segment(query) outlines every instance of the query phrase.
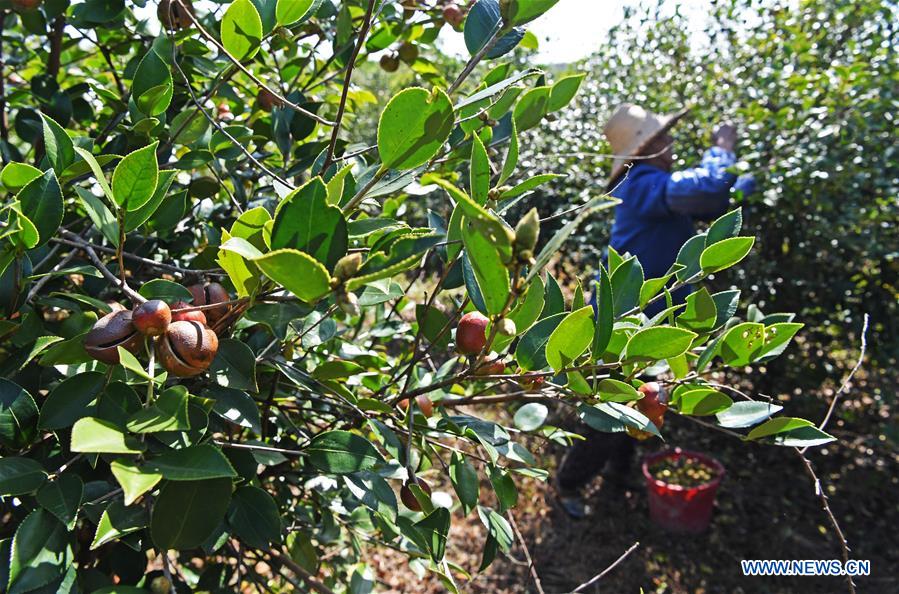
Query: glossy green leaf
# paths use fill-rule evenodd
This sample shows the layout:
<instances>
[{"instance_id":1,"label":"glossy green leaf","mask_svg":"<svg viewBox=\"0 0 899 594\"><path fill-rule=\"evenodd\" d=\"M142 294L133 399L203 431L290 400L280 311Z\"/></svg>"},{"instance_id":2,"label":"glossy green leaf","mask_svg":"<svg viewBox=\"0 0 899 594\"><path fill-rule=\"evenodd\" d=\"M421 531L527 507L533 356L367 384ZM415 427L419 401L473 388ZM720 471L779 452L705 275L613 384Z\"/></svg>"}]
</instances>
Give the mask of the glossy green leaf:
<instances>
[{"instance_id":1,"label":"glossy green leaf","mask_svg":"<svg viewBox=\"0 0 899 594\"><path fill-rule=\"evenodd\" d=\"M330 276L326 268L319 262L307 254L293 249L279 249L258 258L253 261L262 271L268 277L295 295L303 301L312 302L327 294L330 290Z\"/></svg>"},{"instance_id":2,"label":"glossy green leaf","mask_svg":"<svg viewBox=\"0 0 899 594\"><path fill-rule=\"evenodd\" d=\"M717 390L705 388L686 391L680 394L677 399L677 405L678 409L681 414L697 416L706 416L719 413L728 409L734 404L731 398Z\"/></svg>"},{"instance_id":3,"label":"glossy green leaf","mask_svg":"<svg viewBox=\"0 0 899 594\"><path fill-rule=\"evenodd\" d=\"M247 546L257 549L266 550L271 543L279 543L281 539L281 520L277 504L270 494L260 488L252 486L244 486L237 489L233 495L227 517L228 523L239 540Z\"/></svg>"},{"instance_id":4,"label":"glossy green leaf","mask_svg":"<svg viewBox=\"0 0 899 594\"><path fill-rule=\"evenodd\" d=\"M685 354L698 334L685 329L667 326L657 326L641 330L634 334L628 341L625 350L625 358L630 361L656 361L670 358Z\"/></svg>"},{"instance_id":5,"label":"glossy green leaf","mask_svg":"<svg viewBox=\"0 0 899 594\"><path fill-rule=\"evenodd\" d=\"M490 180L491 174L489 158L483 143L478 135L474 135L472 141L471 159L469 168L470 182L470 193L473 200L482 206L486 204L490 187Z\"/></svg>"},{"instance_id":6,"label":"glossy green leaf","mask_svg":"<svg viewBox=\"0 0 899 594\"><path fill-rule=\"evenodd\" d=\"M354 433L341 430L333 430L318 434L305 450L312 465L324 472L335 474L344 474L369 469L384 462L382 456L368 440Z\"/></svg>"},{"instance_id":7,"label":"glossy green leaf","mask_svg":"<svg viewBox=\"0 0 899 594\"><path fill-rule=\"evenodd\" d=\"M270 243L272 250L288 248L304 252L312 256L332 271L337 261L346 254L348 237L346 222L341 209L327 203L327 188L320 177L316 177L290 194L278 205L273 224Z\"/></svg>"},{"instance_id":8,"label":"glossy green leaf","mask_svg":"<svg viewBox=\"0 0 899 594\"><path fill-rule=\"evenodd\" d=\"M155 502L152 512L150 530L153 542L162 550L181 550L200 546L214 531L224 518L230 503L232 492L232 484L228 477L206 480L195 480L166 483Z\"/></svg>"},{"instance_id":9,"label":"glossy green leaf","mask_svg":"<svg viewBox=\"0 0 899 594\"><path fill-rule=\"evenodd\" d=\"M0 496L9 496L22 495L34 492L47 481L48 474L40 463L30 458L11 456L0 458Z\"/></svg>"},{"instance_id":10,"label":"glossy green leaf","mask_svg":"<svg viewBox=\"0 0 899 594\"><path fill-rule=\"evenodd\" d=\"M453 106L445 92L439 89L429 92L424 88L406 88L391 99L381 114L378 127L377 142L383 168L400 169L412 169L425 163L435 155L449 136L454 123Z\"/></svg>"},{"instance_id":11,"label":"glossy green leaf","mask_svg":"<svg viewBox=\"0 0 899 594\"><path fill-rule=\"evenodd\" d=\"M34 440L37 434L37 428L39 412L36 404L29 392L17 384L5 378L0 378L0 445L6 448L15 449L21 449Z\"/></svg>"},{"instance_id":12,"label":"glossy green leaf","mask_svg":"<svg viewBox=\"0 0 899 594\"><path fill-rule=\"evenodd\" d=\"M67 131L52 118L44 113L40 113L42 124L44 147L48 161L54 172L58 175L62 173L67 167L73 163L76 157L73 142Z\"/></svg>"},{"instance_id":13,"label":"glossy green leaf","mask_svg":"<svg viewBox=\"0 0 899 594\"><path fill-rule=\"evenodd\" d=\"M83 482L79 476L71 473L63 473L53 481L47 483L38 490L36 497L38 503L45 509L49 511L71 530L74 526L83 496Z\"/></svg>"},{"instance_id":14,"label":"glossy green leaf","mask_svg":"<svg viewBox=\"0 0 899 594\"><path fill-rule=\"evenodd\" d=\"M71 444L71 451L87 453L104 453L137 454L144 450L145 445L137 439L127 435L110 422L91 417L85 417L76 421L72 429Z\"/></svg>"},{"instance_id":15,"label":"glossy green leaf","mask_svg":"<svg viewBox=\"0 0 899 594\"><path fill-rule=\"evenodd\" d=\"M176 385L161 392L150 406L143 408L128 419L126 427L130 431L136 433L152 433L162 431L178 431L190 429L188 414L188 391L184 386Z\"/></svg>"},{"instance_id":16,"label":"glossy green leaf","mask_svg":"<svg viewBox=\"0 0 899 594\"><path fill-rule=\"evenodd\" d=\"M63 219L64 212L63 195L53 170L48 170L43 175L32 180L18 193L16 197L21 205L21 213L33 222L38 233L39 241L32 247L38 247L47 243L56 233Z\"/></svg>"},{"instance_id":17,"label":"glossy green leaf","mask_svg":"<svg viewBox=\"0 0 899 594\"><path fill-rule=\"evenodd\" d=\"M146 468L152 472L160 474L166 479L173 481L189 481L220 478L237 476L236 472L219 448L209 444L191 446L181 449L168 451L160 456L147 461Z\"/></svg>"},{"instance_id":18,"label":"glossy green leaf","mask_svg":"<svg viewBox=\"0 0 899 594\"><path fill-rule=\"evenodd\" d=\"M602 401L615 402L626 402L638 400L642 397L641 393L629 383L609 378L600 381L598 385L598 393L599 397Z\"/></svg>"},{"instance_id":19,"label":"glossy green leaf","mask_svg":"<svg viewBox=\"0 0 899 594\"><path fill-rule=\"evenodd\" d=\"M594 282L597 310L595 320L594 337L592 347L592 357L594 361L600 359L608 346L611 339L614 326L614 301L611 280L604 266L600 263L600 279L598 283Z\"/></svg>"},{"instance_id":20,"label":"glossy green leaf","mask_svg":"<svg viewBox=\"0 0 899 594\"><path fill-rule=\"evenodd\" d=\"M61 429L71 426L75 421L92 413L95 401L102 391L106 383L104 374L95 371L81 373L65 379L53 389L41 407L39 422L39 427L50 430Z\"/></svg>"},{"instance_id":21,"label":"glossy green leaf","mask_svg":"<svg viewBox=\"0 0 899 594\"><path fill-rule=\"evenodd\" d=\"M477 472L475 468L467 458L459 453L454 451L451 456L449 472L451 482L460 502L464 514L467 515L470 511L476 507L479 499L479 480Z\"/></svg>"},{"instance_id":22,"label":"glossy green leaf","mask_svg":"<svg viewBox=\"0 0 899 594\"><path fill-rule=\"evenodd\" d=\"M741 261L750 252L755 241L755 237L732 237L734 238L724 239L716 242L703 250L700 259L700 266L705 274L719 271L730 267Z\"/></svg>"},{"instance_id":23,"label":"glossy green leaf","mask_svg":"<svg viewBox=\"0 0 899 594\"><path fill-rule=\"evenodd\" d=\"M574 362L591 345L594 335L594 320L592 307L586 306L567 315L553 331L548 340L545 351L547 362L557 372Z\"/></svg>"},{"instance_id":24,"label":"glossy green leaf","mask_svg":"<svg viewBox=\"0 0 899 594\"><path fill-rule=\"evenodd\" d=\"M221 21L221 40L224 47L235 59L242 61L253 56L260 48L263 35L263 27L259 13L251 0L234 0L223 15Z\"/></svg>"},{"instance_id":25,"label":"glossy green leaf","mask_svg":"<svg viewBox=\"0 0 899 594\"><path fill-rule=\"evenodd\" d=\"M98 523L94 537L89 550L94 550L107 543L121 538L127 535L146 528L148 524L147 510L141 506L127 506L121 501L117 500L110 504L104 511Z\"/></svg>"},{"instance_id":26,"label":"glossy green leaf","mask_svg":"<svg viewBox=\"0 0 899 594\"><path fill-rule=\"evenodd\" d=\"M543 319L532 326L520 339L515 352L515 358L522 370L531 371L542 369L548 365L546 354L546 346L550 336L566 316L567 314L563 312Z\"/></svg>"},{"instance_id":27,"label":"glossy green leaf","mask_svg":"<svg viewBox=\"0 0 899 594\"><path fill-rule=\"evenodd\" d=\"M508 271L503 262L502 257L489 237L484 236L479 229L464 218L462 225L462 238L487 310L488 315L495 315L501 313L507 304L511 287Z\"/></svg>"},{"instance_id":28,"label":"glossy green leaf","mask_svg":"<svg viewBox=\"0 0 899 594\"><path fill-rule=\"evenodd\" d=\"M156 154L158 141L132 152L125 156L116 167L113 173L111 187L114 200L119 207L129 211L137 210L148 202L152 197L158 181L158 166Z\"/></svg>"}]
</instances>

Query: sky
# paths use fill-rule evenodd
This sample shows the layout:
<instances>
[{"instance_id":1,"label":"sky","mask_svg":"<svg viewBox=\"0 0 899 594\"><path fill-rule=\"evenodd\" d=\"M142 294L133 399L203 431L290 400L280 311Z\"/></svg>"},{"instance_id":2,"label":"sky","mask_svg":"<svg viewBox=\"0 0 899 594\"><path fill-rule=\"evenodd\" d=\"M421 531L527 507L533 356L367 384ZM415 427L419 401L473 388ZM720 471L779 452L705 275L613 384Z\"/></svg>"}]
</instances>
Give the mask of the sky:
<instances>
[{"instance_id":1,"label":"sky","mask_svg":"<svg viewBox=\"0 0 899 594\"><path fill-rule=\"evenodd\" d=\"M635 6L640 4L637 0L560 0L558 4L534 22L528 24L527 28L537 36L540 43L535 61L543 63L562 63L574 61L587 56L598 48L606 32L623 18L623 9L625 5ZM462 34L445 27L441 37L445 50L452 53L467 57ZM703 6L710 0L681 0L680 3L688 13L693 11L700 17ZM693 22L702 23L701 18Z\"/></svg>"}]
</instances>

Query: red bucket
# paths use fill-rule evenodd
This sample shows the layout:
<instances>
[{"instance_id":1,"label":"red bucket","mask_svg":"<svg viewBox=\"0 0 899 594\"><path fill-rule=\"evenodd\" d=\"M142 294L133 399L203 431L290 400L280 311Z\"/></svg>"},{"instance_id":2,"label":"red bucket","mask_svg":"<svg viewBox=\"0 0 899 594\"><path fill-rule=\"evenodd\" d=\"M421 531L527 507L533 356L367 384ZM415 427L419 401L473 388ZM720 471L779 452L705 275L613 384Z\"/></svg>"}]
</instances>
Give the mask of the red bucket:
<instances>
[{"instance_id":1,"label":"red bucket","mask_svg":"<svg viewBox=\"0 0 899 594\"><path fill-rule=\"evenodd\" d=\"M726 470L717 460L696 452L682 450L679 448L656 453L646 456L641 467L647 483L650 516L654 523L666 529L677 532L698 533L706 530L710 522L717 490ZM716 476L709 482L693 487L669 484L651 475L649 468L665 458L676 458L684 457L697 460L714 469Z\"/></svg>"}]
</instances>

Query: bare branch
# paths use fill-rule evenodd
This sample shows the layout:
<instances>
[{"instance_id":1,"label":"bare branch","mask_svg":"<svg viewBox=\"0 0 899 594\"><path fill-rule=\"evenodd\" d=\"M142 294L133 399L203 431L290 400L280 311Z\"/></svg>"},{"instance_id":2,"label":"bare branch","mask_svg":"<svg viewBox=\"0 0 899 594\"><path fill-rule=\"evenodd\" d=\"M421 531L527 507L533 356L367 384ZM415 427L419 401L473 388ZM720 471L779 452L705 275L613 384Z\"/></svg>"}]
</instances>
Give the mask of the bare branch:
<instances>
[{"instance_id":1,"label":"bare branch","mask_svg":"<svg viewBox=\"0 0 899 594\"><path fill-rule=\"evenodd\" d=\"M631 553L637 549L640 543L636 542L629 548L623 554L604 570L600 573L586 582L582 584L572 591L571 594L575 594L583 591L600 580L626 559Z\"/></svg>"}]
</instances>

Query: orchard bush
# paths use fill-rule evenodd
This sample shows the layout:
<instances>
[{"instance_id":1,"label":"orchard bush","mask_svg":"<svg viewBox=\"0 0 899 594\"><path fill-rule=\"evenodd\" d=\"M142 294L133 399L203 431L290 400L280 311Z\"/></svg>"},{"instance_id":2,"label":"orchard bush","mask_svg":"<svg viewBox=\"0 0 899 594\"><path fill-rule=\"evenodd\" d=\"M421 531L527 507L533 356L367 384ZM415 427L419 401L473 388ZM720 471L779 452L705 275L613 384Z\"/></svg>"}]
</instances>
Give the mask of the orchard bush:
<instances>
[{"instance_id":1,"label":"orchard bush","mask_svg":"<svg viewBox=\"0 0 899 594\"><path fill-rule=\"evenodd\" d=\"M665 409L742 439L784 446L819 445L834 439L809 421L782 415L776 403L732 399L740 393L708 379L712 371L767 362L784 351L801 326L788 313L743 320L737 291L709 291L703 280L739 263L754 247L737 208L689 241L666 276L647 280L637 259L613 252L597 283L598 313L586 304L588 286L565 298L547 265L586 219L616 203L597 189L566 226L547 234L535 210L510 218L510 207L526 205L533 191L567 171L538 174L520 162L523 134L540 134L548 115L565 111L584 75L555 76L499 60L527 36L522 28L556 3L480 0L460 16L449 3L306 0L239 0L223 5L172 0L155 5L117 1L14 3L2 8L2 182L0 448L0 591L54 593L235 592L261 584L282 589L365 592L374 586L367 555L379 547L401 550L418 569L435 572L451 591L514 545L507 511L517 503L516 477L545 478L546 472L524 445L524 434L565 443L570 435L547 424L549 403L569 407L594 429L659 437ZM459 567L446 540L452 523L471 515L483 522L481 567ZM358 68L369 79L396 71L417 81L378 106L378 128L358 126L375 95L353 81ZM433 42L449 20L463 33L472 59L446 72ZM672 396L667 408L642 405L641 374L659 371ZM426 226L408 215L412 189L440 192ZM670 290L689 282L699 288L684 305L671 305ZM661 299L669 307L649 320L641 309ZM515 417L477 413L501 402Z\"/></svg>"},{"instance_id":2,"label":"orchard bush","mask_svg":"<svg viewBox=\"0 0 899 594\"><path fill-rule=\"evenodd\" d=\"M741 200L746 234L757 237L756 251L738 270L717 280L720 289L733 285L760 311L797 311L810 328L804 337L807 355L777 367L779 373L800 384L817 386L840 365L847 345L857 344L864 312L871 315L869 353L882 367L890 367L899 352L899 271L897 218L899 214L899 159L894 136L899 60L895 45L898 17L895 2L832 0L799 3L728 0L712 4L705 21L697 25L695 13L661 2L630 10L593 55L578 66L589 74L574 106L559 115L559 120L531 136L521 157L524 166L565 170L567 177L533 199L544 214L561 213L588 199L612 165L601 127L617 104L629 100L663 113L691 105L690 115L674 128L677 167L695 166L710 143L709 133L717 122L730 118L741 128L737 152L744 169L756 176L760 191ZM588 221L573 258L581 270L593 269L603 245L594 239L608 234L612 217L604 212ZM554 221L563 225L570 213Z\"/></svg>"}]
</instances>

